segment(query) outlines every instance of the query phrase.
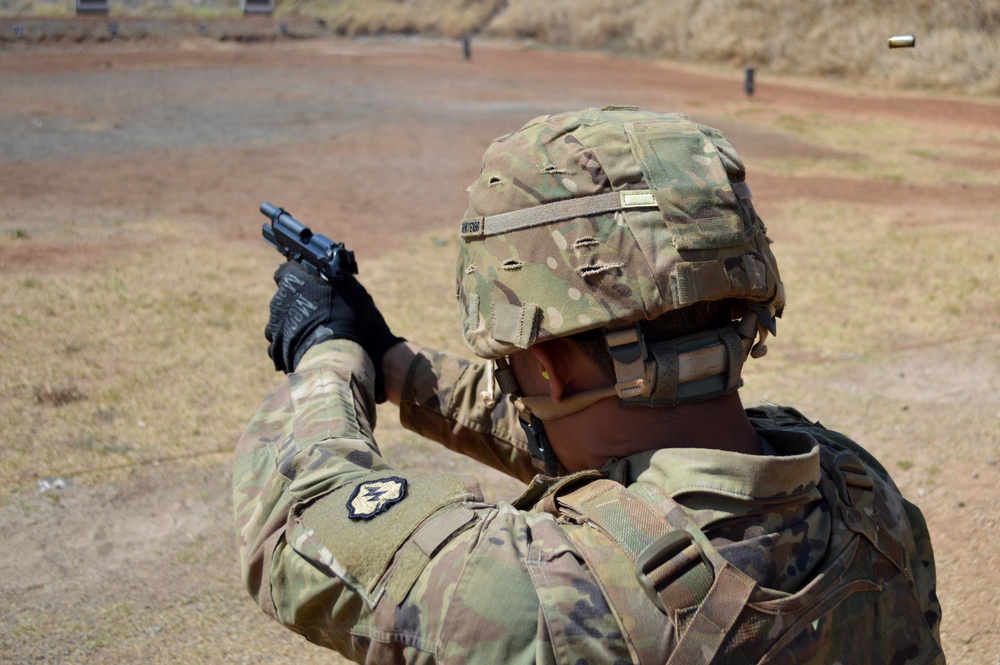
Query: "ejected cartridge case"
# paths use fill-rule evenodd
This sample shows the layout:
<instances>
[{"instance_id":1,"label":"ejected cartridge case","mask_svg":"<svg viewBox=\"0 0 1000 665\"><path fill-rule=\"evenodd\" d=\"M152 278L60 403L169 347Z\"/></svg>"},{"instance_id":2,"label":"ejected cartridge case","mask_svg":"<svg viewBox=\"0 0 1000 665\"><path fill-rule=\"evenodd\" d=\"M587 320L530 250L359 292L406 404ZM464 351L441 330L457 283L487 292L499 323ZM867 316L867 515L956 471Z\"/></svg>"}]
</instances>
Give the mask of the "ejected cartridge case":
<instances>
[{"instance_id":1,"label":"ejected cartridge case","mask_svg":"<svg viewBox=\"0 0 1000 665\"><path fill-rule=\"evenodd\" d=\"M895 36L888 39L888 45L890 49L897 48L906 48L915 46L915 35L901 35L899 36Z\"/></svg>"}]
</instances>

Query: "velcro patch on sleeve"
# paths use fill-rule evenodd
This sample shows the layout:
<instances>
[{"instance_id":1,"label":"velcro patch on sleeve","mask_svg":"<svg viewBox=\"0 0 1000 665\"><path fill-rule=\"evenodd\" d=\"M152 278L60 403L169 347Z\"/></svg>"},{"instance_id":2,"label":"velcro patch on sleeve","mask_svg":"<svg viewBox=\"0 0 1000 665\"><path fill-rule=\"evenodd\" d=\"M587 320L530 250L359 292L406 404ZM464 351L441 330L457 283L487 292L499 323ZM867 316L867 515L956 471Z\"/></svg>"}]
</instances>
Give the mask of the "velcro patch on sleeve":
<instances>
[{"instance_id":1,"label":"velcro patch on sleeve","mask_svg":"<svg viewBox=\"0 0 1000 665\"><path fill-rule=\"evenodd\" d=\"M332 492L310 504L298 514L297 519L305 531L305 538L295 546L300 553L328 569L358 591L370 602L372 592L397 551L419 525L441 508L452 504L481 500L481 494L474 482L459 477L433 474L406 473L389 476L370 476Z\"/></svg>"}]
</instances>

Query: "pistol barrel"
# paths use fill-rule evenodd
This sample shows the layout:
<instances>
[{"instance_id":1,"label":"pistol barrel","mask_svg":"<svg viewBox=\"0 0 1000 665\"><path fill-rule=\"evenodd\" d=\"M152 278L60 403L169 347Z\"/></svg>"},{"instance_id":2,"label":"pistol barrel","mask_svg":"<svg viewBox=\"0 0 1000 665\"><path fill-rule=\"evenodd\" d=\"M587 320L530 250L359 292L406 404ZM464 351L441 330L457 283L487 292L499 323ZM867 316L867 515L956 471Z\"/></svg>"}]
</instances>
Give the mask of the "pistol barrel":
<instances>
[{"instance_id":1,"label":"pistol barrel","mask_svg":"<svg viewBox=\"0 0 1000 665\"><path fill-rule=\"evenodd\" d=\"M312 274L328 281L338 281L359 272L353 251L347 250L342 243L335 242L323 235L314 233L285 210L264 201L260 206L260 212L272 221L262 226L262 236L267 243L276 249L290 261L296 261Z\"/></svg>"}]
</instances>

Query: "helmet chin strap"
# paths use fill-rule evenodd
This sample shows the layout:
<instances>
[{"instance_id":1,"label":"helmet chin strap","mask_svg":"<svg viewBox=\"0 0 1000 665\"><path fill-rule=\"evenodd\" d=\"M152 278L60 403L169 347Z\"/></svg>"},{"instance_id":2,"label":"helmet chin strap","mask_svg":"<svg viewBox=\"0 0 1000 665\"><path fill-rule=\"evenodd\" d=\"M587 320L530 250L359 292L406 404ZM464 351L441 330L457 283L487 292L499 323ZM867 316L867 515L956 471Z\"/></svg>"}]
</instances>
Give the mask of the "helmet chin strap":
<instances>
[{"instance_id":1,"label":"helmet chin strap","mask_svg":"<svg viewBox=\"0 0 1000 665\"><path fill-rule=\"evenodd\" d=\"M544 430L543 421L553 420L577 413L607 398L617 396L614 384L574 394L556 403L549 395L530 396L516 395L512 400L519 413L519 421L527 437L529 450L537 468L544 468L546 474L552 476L558 473L558 461Z\"/></svg>"},{"instance_id":2,"label":"helmet chin strap","mask_svg":"<svg viewBox=\"0 0 1000 665\"><path fill-rule=\"evenodd\" d=\"M531 416L530 420L525 420L522 413L519 417L519 422L527 438L528 447L535 469L543 470L547 476L555 476L559 475L560 466L549 441L545 433L542 421L536 416Z\"/></svg>"},{"instance_id":3,"label":"helmet chin strap","mask_svg":"<svg viewBox=\"0 0 1000 665\"><path fill-rule=\"evenodd\" d=\"M573 394L556 403L549 395L529 396L520 396L513 401L521 413L525 410L544 421L553 420L571 415L590 407L600 401L617 395L614 384Z\"/></svg>"},{"instance_id":4,"label":"helmet chin strap","mask_svg":"<svg viewBox=\"0 0 1000 665\"><path fill-rule=\"evenodd\" d=\"M526 436L528 448L534 467L550 476L559 475L560 466L545 431L542 421L524 401L531 398L525 398L506 357L501 357L487 365L488 388L480 394L485 404L491 408L496 404L495 386L499 386L502 393L510 396L511 400L518 412L518 420ZM556 403L546 396L550 402Z\"/></svg>"},{"instance_id":5,"label":"helmet chin strap","mask_svg":"<svg viewBox=\"0 0 1000 665\"><path fill-rule=\"evenodd\" d=\"M480 392L480 396L487 408L493 408L497 404L496 388L499 383L502 392L510 395L517 411L528 419L535 417L543 421L553 420L574 414L587 408L606 398L616 396L616 388L613 384L573 394L557 402L548 395L528 396L523 395L506 358L502 358L487 364L487 389Z\"/></svg>"}]
</instances>

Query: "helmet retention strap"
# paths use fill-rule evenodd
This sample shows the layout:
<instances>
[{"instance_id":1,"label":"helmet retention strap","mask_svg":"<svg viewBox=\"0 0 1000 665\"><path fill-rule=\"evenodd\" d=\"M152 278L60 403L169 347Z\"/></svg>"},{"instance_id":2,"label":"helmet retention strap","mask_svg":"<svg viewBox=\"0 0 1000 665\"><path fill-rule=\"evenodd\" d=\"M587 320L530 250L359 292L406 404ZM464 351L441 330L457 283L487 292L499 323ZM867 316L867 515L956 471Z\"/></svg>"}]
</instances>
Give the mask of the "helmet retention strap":
<instances>
[{"instance_id":1,"label":"helmet retention strap","mask_svg":"<svg viewBox=\"0 0 1000 665\"><path fill-rule=\"evenodd\" d=\"M741 320L718 329L695 333L663 342L649 343L644 341L639 322L624 328L607 330L605 336L609 354L613 360L616 382L614 388L622 407L665 407L687 402L702 400L734 392L742 385L741 378L742 367L748 356L759 357L766 352L765 340L769 332L774 333L774 315L763 307L752 307Z\"/></svg>"},{"instance_id":2,"label":"helmet retention strap","mask_svg":"<svg viewBox=\"0 0 1000 665\"><path fill-rule=\"evenodd\" d=\"M488 387L479 394L489 409L496 405L496 387L504 394L509 395L518 411L518 421L526 436L528 449L535 467L550 476L558 476L559 468L558 461L546 434L541 420L534 415L523 399L521 390L507 357L501 357L487 364L487 375Z\"/></svg>"},{"instance_id":3,"label":"helmet retention strap","mask_svg":"<svg viewBox=\"0 0 1000 665\"><path fill-rule=\"evenodd\" d=\"M615 390L620 399L649 395L653 386L647 379L645 362L646 348L638 322L620 329L608 329L604 335L609 355L612 359L616 377Z\"/></svg>"}]
</instances>

